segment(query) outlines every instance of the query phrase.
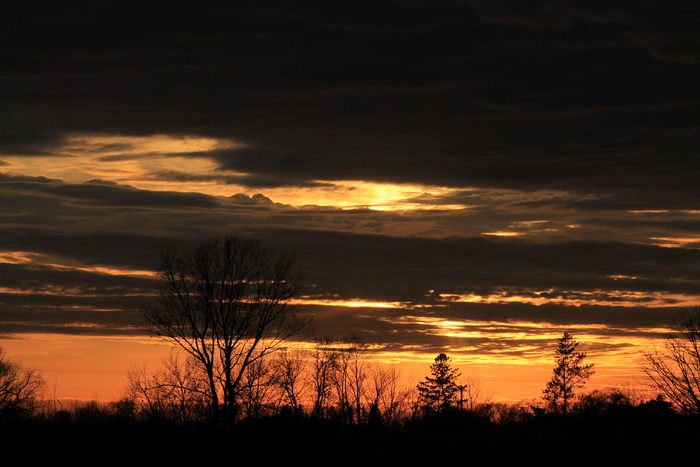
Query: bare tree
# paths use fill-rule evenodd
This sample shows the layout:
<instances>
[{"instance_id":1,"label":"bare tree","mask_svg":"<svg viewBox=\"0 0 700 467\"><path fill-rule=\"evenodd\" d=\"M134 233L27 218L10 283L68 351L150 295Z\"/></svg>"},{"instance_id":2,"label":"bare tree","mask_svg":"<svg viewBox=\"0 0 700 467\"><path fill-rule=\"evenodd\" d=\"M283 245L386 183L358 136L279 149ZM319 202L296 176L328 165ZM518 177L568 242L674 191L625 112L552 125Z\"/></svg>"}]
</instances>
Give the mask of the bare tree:
<instances>
[{"instance_id":1,"label":"bare tree","mask_svg":"<svg viewBox=\"0 0 700 467\"><path fill-rule=\"evenodd\" d=\"M492 397L492 391L487 389L482 378L475 375L468 375L463 376L464 384L460 386L464 389L460 395L461 407L465 410L474 411L484 404L490 404Z\"/></svg>"},{"instance_id":2,"label":"bare tree","mask_svg":"<svg viewBox=\"0 0 700 467\"><path fill-rule=\"evenodd\" d=\"M189 253L168 252L163 254L158 270L160 299L158 305L144 308L144 314L150 330L156 335L180 347L196 361L206 377L213 421L229 424L235 420L243 376L250 365L278 349L285 341L303 334L309 329L310 321L301 316L292 301L303 292L303 283L293 259L268 253L257 241L228 237L222 240L215 238L208 239Z\"/></svg>"},{"instance_id":3,"label":"bare tree","mask_svg":"<svg viewBox=\"0 0 700 467\"><path fill-rule=\"evenodd\" d=\"M349 347L345 350L346 354L346 358L350 392L350 399L353 409L355 422L359 424L363 423L368 412L367 393L368 380L370 376L370 368L371 366L367 360L367 353L369 346L365 341L358 336L351 336L346 339L346 343Z\"/></svg>"},{"instance_id":4,"label":"bare tree","mask_svg":"<svg viewBox=\"0 0 700 467\"><path fill-rule=\"evenodd\" d=\"M184 424L205 420L207 414L208 386L201 369L188 354L184 360L174 351L162 359L163 367L149 375L145 368L132 368L127 373L126 399L131 401L138 407L140 415L149 419L168 419L180 424Z\"/></svg>"},{"instance_id":5,"label":"bare tree","mask_svg":"<svg viewBox=\"0 0 700 467\"><path fill-rule=\"evenodd\" d=\"M310 378L312 382L312 396L314 400L313 414L318 417L326 417L330 415L337 417L345 424L364 423L368 410L367 394L370 372L370 365L366 357L369 346L363 339L356 335L350 335L338 340L327 338L318 341L315 348L311 354Z\"/></svg>"},{"instance_id":6,"label":"bare tree","mask_svg":"<svg viewBox=\"0 0 700 467\"><path fill-rule=\"evenodd\" d=\"M333 381L337 400L337 405L344 422L350 424L354 423L361 424L367 411L366 402L366 397L368 373L368 363L365 357L369 345L357 335L350 335L333 344L335 356L334 361Z\"/></svg>"},{"instance_id":7,"label":"bare tree","mask_svg":"<svg viewBox=\"0 0 700 467\"><path fill-rule=\"evenodd\" d=\"M333 340L329 338L318 340L316 347L311 353L311 360L310 377L312 389L312 394L313 406L312 412L315 418L323 418L326 414L333 387L334 373L336 366L337 352L332 346Z\"/></svg>"},{"instance_id":8,"label":"bare tree","mask_svg":"<svg viewBox=\"0 0 700 467\"><path fill-rule=\"evenodd\" d=\"M283 349L277 356L275 366L277 370L275 374L275 384L280 388L282 404L290 408L294 414L301 414L303 410L302 401L302 397L307 385L304 375L307 352L299 349Z\"/></svg>"},{"instance_id":9,"label":"bare tree","mask_svg":"<svg viewBox=\"0 0 700 467\"><path fill-rule=\"evenodd\" d=\"M42 377L36 370L23 367L18 363L11 361L2 348L0 348L0 420L10 417L30 413L36 408L45 387L45 382Z\"/></svg>"},{"instance_id":10,"label":"bare tree","mask_svg":"<svg viewBox=\"0 0 700 467\"><path fill-rule=\"evenodd\" d=\"M400 387L399 382L401 381L400 368L396 365L374 365L370 374L370 384L367 393L369 407L368 422L372 423L393 424L398 423L407 410L408 401L411 390L408 386Z\"/></svg>"},{"instance_id":11,"label":"bare tree","mask_svg":"<svg viewBox=\"0 0 700 467\"><path fill-rule=\"evenodd\" d=\"M695 308L680 313L673 321L675 332L667 337L663 349L650 351L645 353L642 368L651 381L652 386L663 393L679 410L687 413L700 414L700 308Z\"/></svg>"},{"instance_id":12,"label":"bare tree","mask_svg":"<svg viewBox=\"0 0 700 467\"><path fill-rule=\"evenodd\" d=\"M276 397L275 372L271 362L266 359L258 359L247 367L242 382L240 394L241 401L245 414L245 418L257 419L270 414L276 409L276 404L278 397Z\"/></svg>"}]
</instances>

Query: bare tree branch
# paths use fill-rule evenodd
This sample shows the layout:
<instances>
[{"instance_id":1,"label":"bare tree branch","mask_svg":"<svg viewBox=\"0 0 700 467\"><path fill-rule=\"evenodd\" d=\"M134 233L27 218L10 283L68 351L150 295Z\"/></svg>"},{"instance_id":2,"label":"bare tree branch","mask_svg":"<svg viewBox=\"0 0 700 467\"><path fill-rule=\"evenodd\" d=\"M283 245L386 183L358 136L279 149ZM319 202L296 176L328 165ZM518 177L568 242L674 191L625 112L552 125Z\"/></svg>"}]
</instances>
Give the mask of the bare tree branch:
<instances>
[{"instance_id":1,"label":"bare tree branch","mask_svg":"<svg viewBox=\"0 0 700 467\"><path fill-rule=\"evenodd\" d=\"M160 285L160 299L158 305L144 309L144 315L151 331L156 335L180 347L196 361L206 376L211 407L216 422L232 423L236 416L238 399L247 369L257 361L276 351L291 338L304 335L309 329L310 321L302 316L292 301L304 291L303 280L292 258L270 254L256 241L228 237L222 240L215 238L208 239L190 253L167 252L162 255L159 269Z\"/></svg>"}]
</instances>

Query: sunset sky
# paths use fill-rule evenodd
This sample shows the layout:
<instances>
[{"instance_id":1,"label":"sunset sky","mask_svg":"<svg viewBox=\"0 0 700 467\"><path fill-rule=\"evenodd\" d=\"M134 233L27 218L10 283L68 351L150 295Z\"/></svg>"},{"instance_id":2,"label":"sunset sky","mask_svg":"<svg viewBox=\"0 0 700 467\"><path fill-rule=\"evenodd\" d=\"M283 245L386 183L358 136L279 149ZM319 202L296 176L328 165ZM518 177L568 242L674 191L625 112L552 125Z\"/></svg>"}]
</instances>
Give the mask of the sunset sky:
<instances>
[{"instance_id":1,"label":"sunset sky","mask_svg":"<svg viewBox=\"0 0 700 467\"><path fill-rule=\"evenodd\" d=\"M187 248L214 234L254 237L276 252L295 255L311 287L299 304L314 317L318 337L358 334L373 346L375 359L403 364L419 381L437 353L446 352L464 375L477 375L498 398L514 400L539 396L551 371L553 346L564 331L572 332L598 370L589 383L602 386L640 383L639 357L666 332L678 310L700 304L700 35L697 28L700 4L632 1L381 0L358 2L260 1L211 6L206 1L163 9L125 2L87 2L66 8L57 2L11 2L0 18L0 345L12 358L40 370L57 397L116 399L131 365L156 365L164 349L142 331L139 306L154 295L153 267L165 247Z\"/></svg>"}]
</instances>

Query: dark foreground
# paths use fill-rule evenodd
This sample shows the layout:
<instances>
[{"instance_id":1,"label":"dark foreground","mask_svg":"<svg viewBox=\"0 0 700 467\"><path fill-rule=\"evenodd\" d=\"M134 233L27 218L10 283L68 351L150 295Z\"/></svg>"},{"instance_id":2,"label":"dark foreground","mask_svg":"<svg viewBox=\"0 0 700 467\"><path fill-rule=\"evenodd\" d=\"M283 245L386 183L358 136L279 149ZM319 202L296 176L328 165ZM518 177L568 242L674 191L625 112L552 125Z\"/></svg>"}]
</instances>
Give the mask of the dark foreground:
<instances>
[{"instance_id":1,"label":"dark foreground","mask_svg":"<svg viewBox=\"0 0 700 467\"><path fill-rule=\"evenodd\" d=\"M689 451L695 452L700 440L700 420L694 417L675 417L662 420L630 421L623 423L614 420L572 421L552 420L509 425L417 423L399 428L346 427L307 420L269 420L242 424L230 429L216 429L209 427L182 427L153 423L71 423L31 421L0 424L1 443L7 460L20 457L11 464L66 461L78 466L106 462L110 465L156 463L174 465L200 464L214 462L236 463L242 459L247 464L286 462L302 462L307 465L355 464L385 465L453 462L472 463L519 461L552 462L576 465L616 461L626 462L641 461L666 464L686 458Z\"/></svg>"}]
</instances>

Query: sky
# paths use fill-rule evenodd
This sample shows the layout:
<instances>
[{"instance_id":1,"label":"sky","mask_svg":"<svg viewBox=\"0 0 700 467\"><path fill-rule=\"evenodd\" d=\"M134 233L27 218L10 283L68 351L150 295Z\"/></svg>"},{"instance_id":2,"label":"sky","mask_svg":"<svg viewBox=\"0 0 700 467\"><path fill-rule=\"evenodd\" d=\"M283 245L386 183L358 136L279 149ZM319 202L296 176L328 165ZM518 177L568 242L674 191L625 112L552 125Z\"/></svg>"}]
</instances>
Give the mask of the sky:
<instances>
[{"instance_id":1,"label":"sky","mask_svg":"<svg viewBox=\"0 0 700 467\"><path fill-rule=\"evenodd\" d=\"M700 6L692 2L614 1L386 0L348 2L264 1L170 5L167 9L128 2L11 2L0 17L0 346L13 358L42 372L56 397L116 399L131 365L156 365L164 348L144 332L139 307L153 298L156 284L152 272L164 248L188 249L210 236L255 237L274 252L294 255L310 287L299 306L314 317L317 337L358 335L371 344L373 359L406 365L408 375L421 379L437 354L446 352L464 375L475 375L501 400L538 398L551 372L556 338L571 331L597 370L589 384L601 387L640 383L639 361L645 350L661 342L677 311L700 304L700 156L700 35L696 29Z\"/></svg>"}]
</instances>

